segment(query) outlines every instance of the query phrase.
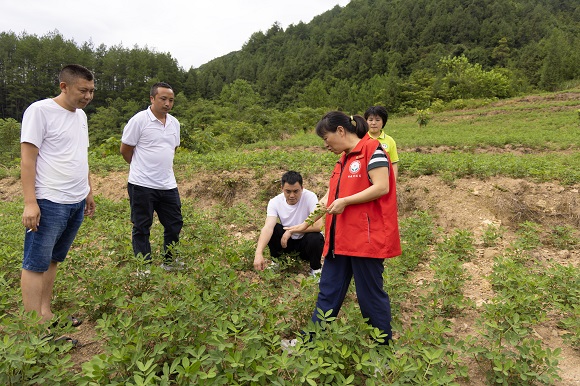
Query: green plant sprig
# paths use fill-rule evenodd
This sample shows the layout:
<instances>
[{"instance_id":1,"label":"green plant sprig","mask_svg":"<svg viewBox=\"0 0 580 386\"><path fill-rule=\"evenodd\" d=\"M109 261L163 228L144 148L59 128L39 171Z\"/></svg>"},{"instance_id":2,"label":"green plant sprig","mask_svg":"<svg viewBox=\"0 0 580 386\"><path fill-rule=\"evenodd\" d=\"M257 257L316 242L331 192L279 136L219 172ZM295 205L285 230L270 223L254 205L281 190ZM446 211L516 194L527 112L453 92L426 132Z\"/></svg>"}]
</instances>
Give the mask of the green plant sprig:
<instances>
[{"instance_id":1,"label":"green plant sprig","mask_svg":"<svg viewBox=\"0 0 580 386\"><path fill-rule=\"evenodd\" d=\"M313 226L313 225L322 215L326 214L327 210L325 206L324 206L319 203L317 203L314 211L307 217L305 221L309 226Z\"/></svg>"}]
</instances>

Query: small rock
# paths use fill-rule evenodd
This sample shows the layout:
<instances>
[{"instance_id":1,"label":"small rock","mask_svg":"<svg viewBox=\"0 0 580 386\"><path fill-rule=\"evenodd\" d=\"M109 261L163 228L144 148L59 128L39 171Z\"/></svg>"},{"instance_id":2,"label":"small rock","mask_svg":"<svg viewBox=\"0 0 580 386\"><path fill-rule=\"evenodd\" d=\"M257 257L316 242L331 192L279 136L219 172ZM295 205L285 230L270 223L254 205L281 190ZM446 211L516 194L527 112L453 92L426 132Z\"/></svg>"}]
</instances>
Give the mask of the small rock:
<instances>
[{"instance_id":1,"label":"small rock","mask_svg":"<svg viewBox=\"0 0 580 386\"><path fill-rule=\"evenodd\" d=\"M491 248L484 250L483 257L485 259L493 259L498 253L499 252L495 249Z\"/></svg>"},{"instance_id":2,"label":"small rock","mask_svg":"<svg viewBox=\"0 0 580 386\"><path fill-rule=\"evenodd\" d=\"M539 339L541 340L544 338L534 329L532 329L533 334Z\"/></svg>"}]
</instances>

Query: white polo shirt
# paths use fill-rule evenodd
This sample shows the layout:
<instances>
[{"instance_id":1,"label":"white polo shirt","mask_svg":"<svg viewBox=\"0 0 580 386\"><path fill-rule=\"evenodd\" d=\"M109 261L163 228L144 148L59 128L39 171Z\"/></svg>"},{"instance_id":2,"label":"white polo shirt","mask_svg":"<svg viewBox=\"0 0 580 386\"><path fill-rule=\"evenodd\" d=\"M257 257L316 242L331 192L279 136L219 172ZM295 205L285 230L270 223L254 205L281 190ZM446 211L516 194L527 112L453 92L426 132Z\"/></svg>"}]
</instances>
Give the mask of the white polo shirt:
<instances>
[{"instance_id":1,"label":"white polo shirt","mask_svg":"<svg viewBox=\"0 0 580 386\"><path fill-rule=\"evenodd\" d=\"M155 189L165 190L172 189L177 187L173 169L173 161L176 147L180 145L180 124L173 116L167 114L165 125L156 118L150 108L138 113L130 119L124 129L121 141L127 145L135 147L131 162L128 181L132 184Z\"/></svg>"},{"instance_id":2,"label":"white polo shirt","mask_svg":"<svg viewBox=\"0 0 580 386\"><path fill-rule=\"evenodd\" d=\"M81 108L73 112L62 107L52 99L45 99L34 103L27 108L24 114L21 129L21 142L30 143L39 149L36 165L35 193L37 199L46 199L59 204L75 204L85 199L90 190L88 179L89 168L88 163L88 150L89 142L87 116Z\"/></svg>"},{"instance_id":3,"label":"white polo shirt","mask_svg":"<svg viewBox=\"0 0 580 386\"><path fill-rule=\"evenodd\" d=\"M281 223L284 227L297 225L302 223L309 216L311 212L315 210L318 199L315 193L304 188L299 202L294 205L290 205L287 203L283 193L281 193L270 200L267 207L267 216L271 216L279 218ZM290 236L294 239L299 239L303 237L303 233L295 233Z\"/></svg>"}]
</instances>

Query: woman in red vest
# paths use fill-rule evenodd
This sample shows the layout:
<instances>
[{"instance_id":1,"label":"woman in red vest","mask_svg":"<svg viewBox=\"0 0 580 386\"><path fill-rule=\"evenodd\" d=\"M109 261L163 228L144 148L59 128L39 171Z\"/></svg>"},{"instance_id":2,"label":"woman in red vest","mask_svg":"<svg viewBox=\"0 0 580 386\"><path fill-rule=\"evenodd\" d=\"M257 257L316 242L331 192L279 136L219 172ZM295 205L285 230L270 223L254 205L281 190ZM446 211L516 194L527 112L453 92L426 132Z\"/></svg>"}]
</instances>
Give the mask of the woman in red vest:
<instances>
[{"instance_id":1,"label":"woman in red vest","mask_svg":"<svg viewBox=\"0 0 580 386\"><path fill-rule=\"evenodd\" d=\"M324 141L327 149L341 156L331 176L327 193L320 203L326 210L324 260L316 306L312 318L315 323L320 321L318 308L324 313L332 310L331 316L336 316L342 305L352 278L354 276L357 296L363 318L368 318L370 324L386 334L385 345L392 337L390 300L383 288L384 259L401 255L401 250L398 226L395 178L390 161L379 142L367 136L368 124L362 116L348 116L338 110L326 114L317 125L316 132ZM305 222L290 229L298 232L309 224Z\"/></svg>"}]
</instances>

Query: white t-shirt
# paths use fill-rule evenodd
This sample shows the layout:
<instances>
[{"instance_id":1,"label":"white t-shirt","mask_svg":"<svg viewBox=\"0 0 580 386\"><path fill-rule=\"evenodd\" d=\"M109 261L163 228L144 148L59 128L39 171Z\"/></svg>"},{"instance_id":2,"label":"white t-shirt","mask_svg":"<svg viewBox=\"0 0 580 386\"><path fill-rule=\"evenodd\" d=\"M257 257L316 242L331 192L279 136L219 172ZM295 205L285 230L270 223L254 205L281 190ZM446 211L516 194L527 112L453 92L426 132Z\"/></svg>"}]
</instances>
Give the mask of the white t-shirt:
<instances>
[{"instance_id":1,"label":"white t-shirt","mask_svg":"<svg viewBox=\"0 0 580 386\"><path fill-rule=\"evenodd\" d=\"M296 205L290 205L287 203L283 193L281 193L270 200L267 207L267 216L276 217L280 219L280 222L284 227L297 225L302 223L316 207L318 200L316 194L306 189L303 189L302 196ZM294 239L299 239L303 237L303 234L299 233L295 233L290 236Z\"/></svg>"},{"instance_id":2,"label":"white t-shirt","mask_svg":"<svg viewBox=\"0 0 580 386\"><path fill-rule=\"evenodd\" d=\"M27 108L24 114L21 129L21 142L31 143L39 149L36 165L35 193L37 199L45 199L62 204L72 204L77 203L85 199L90 190L88 179L89 168L88 163L88 150L89 142L87 117L82 108L72 112L62 107L52 99L45 99L34 103Z\"/></svg>"},{"instance_id":3,"label":"white t-shirt","mask_svg":"<svg viewBox=\"0 0 580 386\"><path fill-rule=\"evenodd\" d=\"M176 147L180 145L180 124L173 116L167 114L165 125L155 117L149 108L138 113L130 119L124 129L121 141L127 145L135 147L132 159L130 164L129 183L154 189L166 190L176 188L177 185L173 169L173 161Z\"/></svg>"}]
</instances>

